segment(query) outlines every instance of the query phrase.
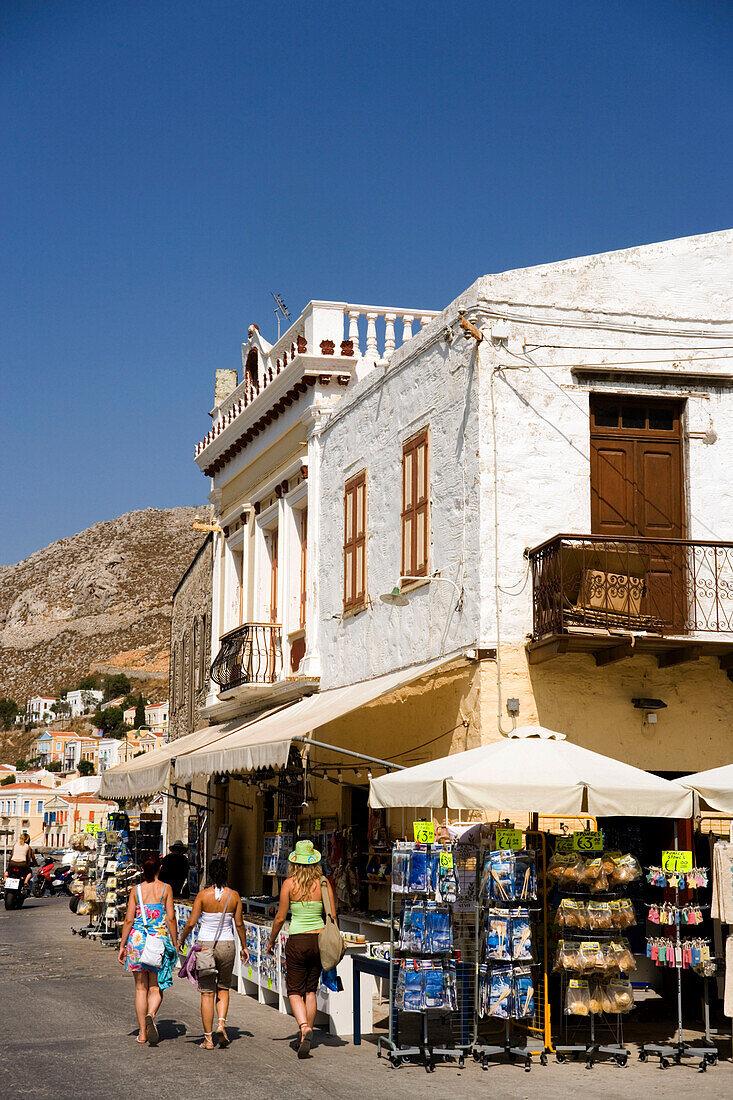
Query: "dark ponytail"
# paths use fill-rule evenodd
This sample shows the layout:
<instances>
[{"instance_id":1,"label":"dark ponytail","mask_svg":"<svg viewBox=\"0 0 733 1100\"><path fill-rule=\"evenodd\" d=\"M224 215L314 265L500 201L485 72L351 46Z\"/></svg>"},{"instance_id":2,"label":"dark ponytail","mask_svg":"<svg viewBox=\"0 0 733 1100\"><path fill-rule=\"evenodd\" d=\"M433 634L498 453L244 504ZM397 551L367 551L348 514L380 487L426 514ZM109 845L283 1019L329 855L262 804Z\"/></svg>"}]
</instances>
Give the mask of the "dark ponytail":
<instances>
[{"instance_id":1,"label":"dark ponytail","mask_svg":"<svg viewBox=\"0 0 733 1100\"><path fill-rule=\"evenodd\" d=\"M157 854L152 854L145 857L142 863L142 870L144 881L149 882L154 881L160 869L161 863L161 857Z\"/></svg>"}]
</instances>

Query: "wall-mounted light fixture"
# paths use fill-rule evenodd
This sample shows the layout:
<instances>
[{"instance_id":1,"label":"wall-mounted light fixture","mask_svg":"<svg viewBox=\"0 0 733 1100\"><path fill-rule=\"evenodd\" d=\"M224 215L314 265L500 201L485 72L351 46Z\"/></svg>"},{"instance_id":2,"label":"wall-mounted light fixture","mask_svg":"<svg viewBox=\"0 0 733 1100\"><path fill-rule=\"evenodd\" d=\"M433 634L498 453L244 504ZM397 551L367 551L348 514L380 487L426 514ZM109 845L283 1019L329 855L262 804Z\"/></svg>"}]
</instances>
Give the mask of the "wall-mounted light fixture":
<instances>
[{"instance_id":1,"label":"wall-mounted light fixture","mask_svg":"<svg viewBox=\"0 0 733 1100\"><path fill-rule=\"evenodd\" d=\"M455 611L461 612L463 606L464 590L453 581L436 573L426 576L405 576L401 578L402 582L413 582L440 581L452 585L458 595ZM380 595L380 599L389 605L402 607L408 605L409 601L400 587L396 585L390 591Z\"/></svg>"},{"instance_id":2,"label":"wall-mounted light fixture","mask_svg":"<svg viewBox=\"0 0 733 1100\"><path fill-rule=\"evenodd\" d=\"M654 698L648 698L643 697L631 699L634 708L644 711L644 720L649 724L656 724L658 720L656 711L667 708L667 704L662 700Z\"/></svg>"}]
</instances>

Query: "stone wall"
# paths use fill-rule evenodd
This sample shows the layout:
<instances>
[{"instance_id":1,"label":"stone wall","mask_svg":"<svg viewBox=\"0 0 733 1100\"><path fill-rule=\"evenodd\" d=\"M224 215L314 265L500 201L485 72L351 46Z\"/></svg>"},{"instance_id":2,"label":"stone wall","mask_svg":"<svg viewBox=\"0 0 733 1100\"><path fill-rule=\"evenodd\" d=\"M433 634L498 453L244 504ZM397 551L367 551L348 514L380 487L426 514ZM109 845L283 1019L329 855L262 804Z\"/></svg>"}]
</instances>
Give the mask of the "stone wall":
<instances>
[{"instance_id":1,"label":"stone wall","mask_svg":"<svg viewBox=\"0 0 733 1100\"><path fill-rule=\"evenodd\" d=\"M171 650L169 735L171 740L184 736L208 724L199 711L205 705L209 684L209 672L212 660L211 639L212 571L212 540L210 534L189 566L174 595L171 629Z\"/></svg>"}]
</instances>

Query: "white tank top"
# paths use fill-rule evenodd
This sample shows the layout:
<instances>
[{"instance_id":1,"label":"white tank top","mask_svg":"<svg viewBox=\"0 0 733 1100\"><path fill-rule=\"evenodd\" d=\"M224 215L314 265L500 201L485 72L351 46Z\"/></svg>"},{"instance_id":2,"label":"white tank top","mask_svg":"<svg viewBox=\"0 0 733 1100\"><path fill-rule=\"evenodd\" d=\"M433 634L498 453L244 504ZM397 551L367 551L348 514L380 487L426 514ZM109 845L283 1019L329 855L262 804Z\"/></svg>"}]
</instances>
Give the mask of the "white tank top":
<instances>
[{"instance_id":1,"label":"white tank top","mask_svg":"<svg viewBox=\"0 0 733 1100\"><path fill-rule=\"evenodd\" d=\"M221 912L201 913L201 922L198 934L199 941L207 942L214 941L221 917ZM233 913L227 913L224 917L218 941L234 941ZM224 890L216 889L215 896L218 901L221 897Z\"/></svg>"}]
</instances>

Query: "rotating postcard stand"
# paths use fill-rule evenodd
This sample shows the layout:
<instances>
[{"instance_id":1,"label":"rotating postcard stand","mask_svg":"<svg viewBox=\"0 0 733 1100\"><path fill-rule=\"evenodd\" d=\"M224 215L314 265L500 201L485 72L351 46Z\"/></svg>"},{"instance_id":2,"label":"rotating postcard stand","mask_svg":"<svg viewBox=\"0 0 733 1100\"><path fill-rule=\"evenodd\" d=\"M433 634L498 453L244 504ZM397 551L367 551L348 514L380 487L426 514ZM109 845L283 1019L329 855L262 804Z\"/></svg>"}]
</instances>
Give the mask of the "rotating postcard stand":
<instances>
[{"instance_id":1,"label":"rotating postcard stand","mask_svg":"<svg viewBox=\"0 0 733 1100\"><path fill-rule=\"evenodd\" d=\"M683 1038L682 989L683 945L679 920L676 920L674 941L675 963L677 982L677 1041L673 1043L658 1043L643 1044L638 1055L641 1062L646 1062L650 1056L659 1058L660 1069L667 1069L673 1062L679 1066L685 1058L700 1058L698 1072L706 1072L708 1065L715 1066L718 1060L718 1051L716 1046L710 1042L687 1042ZM674 829L674 853L665 853L672 859L664 860L664 871L671 872L675 891L675 910L680 910L680 879L692 865L692 853L679 851L678 824L675 820Z\"/></svg>"},{"instance_id":2,"label":"rotating postcard stand","mask_svg":"<svg viewBox=\"0 0 733 1100\"><path fill-rule=\"evenodd\" d=\"M397 1068L413 1060L423 1064L427 1072L434 1072L436 1059L457 1060L459 1068L464 1066L464 1051L460 1046L437 1045L429 1041L429 1018L445 1017L457 1011L456 959L453 949L451 900L455 900L455 877L450 847L432 843L432 825L424 843L398 842L394 845L390 900L390 957L388 1038L379 1038L377 1046L378 1058L385 1048L392 1067ZM411 1045L399 1045L399 1020L401 1015L416 1015L420 1017L420 1039Z\"/></svg>"}]
</instances>

